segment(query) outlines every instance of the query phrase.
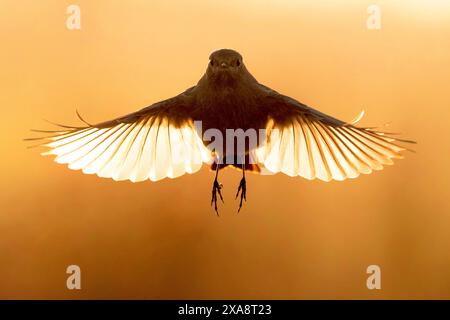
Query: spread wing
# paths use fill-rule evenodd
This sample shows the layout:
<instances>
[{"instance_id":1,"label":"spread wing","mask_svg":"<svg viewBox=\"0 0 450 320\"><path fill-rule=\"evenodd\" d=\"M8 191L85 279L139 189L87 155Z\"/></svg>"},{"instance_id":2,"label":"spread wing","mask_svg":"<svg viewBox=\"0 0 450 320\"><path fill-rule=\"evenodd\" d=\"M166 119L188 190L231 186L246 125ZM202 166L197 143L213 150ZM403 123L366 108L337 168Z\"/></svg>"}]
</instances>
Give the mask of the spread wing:
<instances>
[{"instance_id":1,"label":"spread wing","mask_svg":"<svg viewBox=\"0 0 450 320\"><path fill-rule=\"evenodd\" d=\"M266 144L257 149L255 157L270 171L275 173L282 172L290 176L301 176L308 179L313 179L317 178L325 181L336 180L343 180L357 177L361 173L368 174L375 170L381 170L383 166L393 164L393 159L402 157L401 152L407 149L397 142L413 142L396 138L373 129L357 127L354 123L347 123L317 111L289 97L278 94L268 88L264 87L269 93L264 105L269 116L269 120L267 124L267 139Z\"/></svg>"},{"instance_id":2,"label":"spread wing","mask_svg":"<svg viewBox=\"0 0 450 320\"><path fill-rule=\"evenodd\" d=\"M35 140L43 139L43 145L50 149L42 155L56 155L55 162L69 165L69 169L80 170L87 174L96 174L101 177L111 178L115 180L130 180L134 182L141 181L148 179L155 181L168 177L173 179L186 173L193 173L199 170L204 162L210 161L210 152L206 149L197 133L192 120L189 115L191 108L187 91L179 96L155 104L134 113L109 121L93 125L87 124L81 127L62 126L64 130L54 131L51 136L34 139Z\"/></svg>"}]
</instances>

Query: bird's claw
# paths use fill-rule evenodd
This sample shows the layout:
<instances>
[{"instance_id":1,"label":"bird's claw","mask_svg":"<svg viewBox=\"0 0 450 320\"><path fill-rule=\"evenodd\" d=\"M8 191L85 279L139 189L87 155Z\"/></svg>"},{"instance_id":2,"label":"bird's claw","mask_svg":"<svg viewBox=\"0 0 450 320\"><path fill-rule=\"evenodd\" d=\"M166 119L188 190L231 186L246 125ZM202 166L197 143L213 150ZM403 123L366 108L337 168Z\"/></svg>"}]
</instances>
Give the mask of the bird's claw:
<instances>
[{"instance_id":1,"label":"bird's claw","mask_svg":"<svg viewBox=\"0 0 450 320\"><path fill-rule=\"evenodd\" d=\"M224 202L223 197L221 191L221 190L223 187L222 183L221 185L217 180L214 180L212 191L211 206L214 204L214 208L216 212L217 216L218 214L217 198L217 194L218 194L223 204Z\"/></svg>"},{"instance_id":2,"label":"bird's claw","mask_svg":"<svg viewBox=\"0 0 450 320\"><path fill-rule=\"evenodd\" d=\"M240 212L244 199L246 202L246 181L245 177L243 177L240 182L237 193L235 199L237 199L240 193L240 202L238 210L238 212Z\"/></svg>"}]
</instances>

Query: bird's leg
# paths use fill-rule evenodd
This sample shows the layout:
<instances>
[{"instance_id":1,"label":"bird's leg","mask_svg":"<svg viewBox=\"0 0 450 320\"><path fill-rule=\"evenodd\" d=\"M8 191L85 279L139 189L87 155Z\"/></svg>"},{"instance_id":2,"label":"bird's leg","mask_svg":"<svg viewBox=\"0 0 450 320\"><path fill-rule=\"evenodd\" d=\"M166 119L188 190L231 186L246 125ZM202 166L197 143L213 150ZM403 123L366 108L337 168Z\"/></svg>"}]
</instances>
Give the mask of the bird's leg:
<instances>
[{"instance_id":1,"label":"bird's leg","mask_svg":"<svg viewBox=\"0 0 450 320\"><path fill-rule=\"evenodd\" d=\"M236 200L238 197L240 193L240 202L238 211L239 213L242 207L243 201L244 199L246 202L246 187L245 168L245 163L243 163L242 166L243 175L239 185L238 190L236 196Z\"/></svg>"},{"instance_id":2,"label":"bird's leg","mask_svg":"<svg viewBox=\"0 0 450 320\"><path fill-rule=\"evenodd\" d=\"M214 208L216 212L217 216L218 214L217 197L217 193L218 194L222 203L224 203L223 198L221 191L222 187L223 187L218 181L218 174L220 166L219 163L216 163L216 171L215 178L213 183L212 194L211 204L212 206L214 202Z\"/></svg>"}]
</instances>

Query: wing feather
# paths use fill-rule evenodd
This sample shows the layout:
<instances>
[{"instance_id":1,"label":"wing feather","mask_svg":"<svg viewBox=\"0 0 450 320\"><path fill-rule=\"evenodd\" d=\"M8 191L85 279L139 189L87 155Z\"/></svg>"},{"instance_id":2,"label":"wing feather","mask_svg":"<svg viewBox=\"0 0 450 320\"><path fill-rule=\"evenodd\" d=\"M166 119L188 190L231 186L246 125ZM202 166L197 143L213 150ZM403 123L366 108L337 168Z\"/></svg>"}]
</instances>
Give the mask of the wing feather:
<instances>
[{"instance_id":1,"label":"wing feather","mask_svg":"<svg viewBox=\"0 0 450 320\"><path fill-rule=\"evenodd\" d=\"M280 119L279 112L274 112L274 117L269 116L266 130L268 134L267 141L261 144L256 154L259 163L264 165L266 169L274 173L282 172L290 176L301 176L308 179L313 179L317 178L324 181L337 180L344 180L348 178L355 178L361 174L368 174L375 170L381 170L386 165L393 165L393 159L403 159L402 151L408 150L397 142L412 142L407 140L397 139L389 135L377 131L372 128L360 128L353 124L346 123L316 111L310 108L303 108L297 104L286 107L286 101L290 104L296 103L294 99L282 100L285 105L280 105L286 109L287 118Z\"/></svg>"},{"instance_id":2,"label":"wing feather","mask_svg":"<svg viewBox=\"0 0 450 320\"><path fill-rule=\"evenodd\" d=\"M62 126L63 130L51 131L52 135L45 137L28 139L32 140L43 140L42 146L49 148L43 155L54 155L57 163L67 164L72 170L81 170L87 174L96 174L101 177L110 178L120 181L127 180L135 182L149 179L155 181L168 177L173 178L178 177L186 173L194 173L201 169L202 163L211 161L211 153L203 144L202 139L198 134L189 115L186 94L172 98L123 117L93 125L86 123L87 127L80 127Z\"/></svg>"}]
</instances>

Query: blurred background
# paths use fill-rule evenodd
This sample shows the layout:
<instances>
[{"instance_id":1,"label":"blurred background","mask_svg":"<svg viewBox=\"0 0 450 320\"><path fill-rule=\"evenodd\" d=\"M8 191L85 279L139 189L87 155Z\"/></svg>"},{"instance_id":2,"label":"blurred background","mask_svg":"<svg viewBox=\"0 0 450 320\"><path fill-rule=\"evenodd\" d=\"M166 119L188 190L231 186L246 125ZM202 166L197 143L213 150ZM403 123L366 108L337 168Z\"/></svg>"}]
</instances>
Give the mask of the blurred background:
<instances>
[{"instance_id":1,"label":"blurred background","mask_svg":"<svg viewBox=\"0 0 450 320\"><path fill-rule=\"evenodd\" d=\"M219 1L97 0L0 1L0 102L2 113L0 175L0 298L265 298L366 298L450 298L449 118L450 114L450 1L376 1L381 10L381 30L369 30L366 26L370 1ZM22 139L31 135L29 128L53 129L43 118L67 124L78 124L74 111L78 109L90 123L114 118L176 94L195 84L204 72L213 49L234 48L242 54L248 68L261 83L348 122L364 108L367 115L360 124L371 126L391 122L389 129L419 142L414 153L406 153L406 158L380 172L354 180L327 183L283 176L248 176L248 202L238 215L234 196L241 176L236 170L225 170L221 176L226 204L221 206L219 219L209 205L213 175L206 167L199 173L153 183L116 182L72 171L39 155L39 149L28 149ZM66 289L66 267L72 263L81 266L82 291ZM382 267L382 290L368 290L366 268L373 263ZM71 3L81 7L81 30L66 29L67 8Z\"/></svg>"}]
</instances>

